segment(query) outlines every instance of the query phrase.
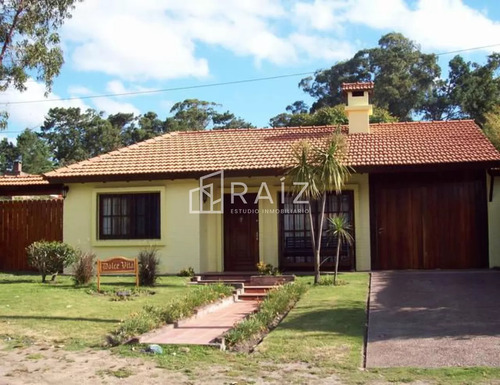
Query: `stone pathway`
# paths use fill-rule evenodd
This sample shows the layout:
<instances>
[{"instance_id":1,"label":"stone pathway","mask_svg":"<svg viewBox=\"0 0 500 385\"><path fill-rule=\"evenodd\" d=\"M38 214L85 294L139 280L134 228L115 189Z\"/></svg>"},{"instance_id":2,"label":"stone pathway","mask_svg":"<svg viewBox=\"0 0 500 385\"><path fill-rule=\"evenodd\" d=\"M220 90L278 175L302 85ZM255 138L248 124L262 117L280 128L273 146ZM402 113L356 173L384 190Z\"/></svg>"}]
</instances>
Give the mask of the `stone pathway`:
<instances>
[{"instance_id":1,"label":"stone pathway","mask_svg":"<svg viewBox=\"0 0 500 385\"><path fill-rule=\"evenodd\" d=\"M145 335L140 338L140 343L171 344L185 344L208 345L216 338L220 336L234 326L234 324L242 320L247 316L255 311L259 305L259 301L237 301L200 316L182 321L175 327L172 325L167 325L159 329Z\"/></svg>"}]
</instances>

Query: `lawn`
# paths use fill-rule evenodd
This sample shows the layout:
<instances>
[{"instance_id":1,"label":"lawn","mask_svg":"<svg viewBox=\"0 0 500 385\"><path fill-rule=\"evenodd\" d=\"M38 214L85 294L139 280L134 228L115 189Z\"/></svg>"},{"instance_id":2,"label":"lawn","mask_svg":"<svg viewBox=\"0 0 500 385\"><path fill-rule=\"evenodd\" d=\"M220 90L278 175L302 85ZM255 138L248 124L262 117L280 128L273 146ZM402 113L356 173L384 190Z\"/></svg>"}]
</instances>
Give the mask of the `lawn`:
<instances>
[{"instance_id":1,"label":"lawn","mask_svg":"<svg viewBox=\"0 0 500 385\"><path fill-rule=\"evenodd\" d=\"M59 276L56 284L42 284L40 276L34 275L20 275L0 274L0 334L15 337L31 337L38 339L57 341L61 344L79 344L83 346L99 345L103 342L106 334L115 329L119 322L133 312L139 310L146 304L159 305L168 301L174 297L185 294L189 288L186 284L187 279L178 277L160 277L157 286L151 289L145 289L127 300L120 300L113 294L116 290L133 289L133 277L103 277L102 291L109 291L108 295L95 293L95 286L76 288L70 276Z\"/></svg>"},{"instance_id":2,"label":"lawn","mask_svg":"<svg viewBox=\"0 0 500 385\"><path fill-rule=\"evenodd\" d=\"M271 332L251 354L226 352L206 347L165 346L163 355L153 356L145 355L138 346L122 346L111 350L121 356L138 357L144 360L153 360L155 365L165 369L165 375L179 373L193 381L203 378L210 378L213 383L331 383L337 381L348 384L416 383L423 384L500 384L500 369L484 368L419 369L411 368L367 370L362 369L369 275L365 273L347 273L340 276L347 284L340 286L313 286L311 277L299 277L309 285L309 290L276 329ZM69 346L77 340L81 347L98 345L106 334L115 328L119 320L140 309L145 304L161 304L190 290L185 278L171 277L161 277L154 295L143 295L128 301L113 301L111 296L97 295L86 288L75 288L69 277L59 277L60 281L57 285L41 284L38 276L16 276L0 274L0 334L15 336L31 335L39 339L65 341ZM117 278L105 277L106 287L119 287Z\"/></svg>"}]
</instances>

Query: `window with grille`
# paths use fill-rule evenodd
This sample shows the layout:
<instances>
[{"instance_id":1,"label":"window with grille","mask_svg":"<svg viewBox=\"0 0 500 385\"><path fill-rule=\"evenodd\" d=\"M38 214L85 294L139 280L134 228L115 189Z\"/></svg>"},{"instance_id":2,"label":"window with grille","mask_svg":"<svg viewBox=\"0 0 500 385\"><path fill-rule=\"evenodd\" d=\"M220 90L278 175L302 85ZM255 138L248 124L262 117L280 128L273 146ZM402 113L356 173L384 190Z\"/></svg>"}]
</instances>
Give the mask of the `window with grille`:
<instances>
[{"instance_id":1,"label":"window with grille","mask_svg":"<svg viewBox=\"0 0 500 385\"><path fill-rule=\"evenodd\" d=\"M98 234L100 239L161 239L160 224L160 192L153 193L110 194L102 194L98 195L99 219L99 227Z\"/></svg>"},{"instance_id":2,"label":"window with grille","mask_svg":"<svg viewBox=\"0 0 500 385\"><path fill-rule=\"evenodd\" d=\"M313 265L313 257L309 215L306 210L309 208L305 205L298 205L293 203L294 196L290 195L285 195L285 199L281 205L281 216L280 220L281 234L281 263L282 267L294 268L309 267ZM334 263L333 256L335 255L337 243L336 239L328 233L329 225L327 218L336 215L344 215L347 219L352 229L354 229L353 191L345 191L340 194L330 193L327 197L323 227L321 259L326 265ZM354 258L353 247L344 244L341 250L340 264L346 269L353 268ZM316 230L319 225L320 219L319 213L321 208L319 200L312 203L313 222Z\"/></svg>"}]
</instances>

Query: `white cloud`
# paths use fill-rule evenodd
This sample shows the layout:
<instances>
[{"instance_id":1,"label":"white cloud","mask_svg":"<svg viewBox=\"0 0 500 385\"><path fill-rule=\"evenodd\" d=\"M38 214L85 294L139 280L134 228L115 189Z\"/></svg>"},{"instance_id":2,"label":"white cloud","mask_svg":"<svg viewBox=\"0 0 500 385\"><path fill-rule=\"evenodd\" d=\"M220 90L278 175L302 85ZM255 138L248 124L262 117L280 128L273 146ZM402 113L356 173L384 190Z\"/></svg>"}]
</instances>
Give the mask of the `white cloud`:
<instances>
[{"instance_id":1,"label":"white cloud","mask_svg":"<svg viewBox=\"0 0 500 385\"><path fill-rule=\"evenodd\" d=\"M71 54L72 64L77 70L102 72L122 80L140 82L151 79L162 80L186 77L207 78L210 73L208 60L197 51L201 43L227 50L236 55L253 58L257 64L266 61L279 65L287 65L310 59L344 59L345 49L313 51L294 35L296 31L290 29L290 11L278 0L219 0L215 1L197 0L184 1L172 0L146 0L139 2L135 0L87 0L77 5L72 19L67 22L63 31L63 39ZM301 31L316 47L332 37L316 35L315 31ZM329 20L320 22L320 30ZM350 44L344 41L343 47ZM288 8L290 3L283 2Z\"/></svg>"},{"instance_id":2,"label":"white cloud","mask_svg":"<svg viewBox=\"0 0 500 385\"><path fill-rule=\"evenodd\" d=\"M300 1L294 5L294 19L296 24L302 28L325 31L339 31L347 28L349 24L363 25L382 32L393 31L401 32L418 43L426 50L437 51L455 50L495 44L499 43L500 29L500 23L489 19L486 13L474 9L468 6L461 0L420 0L413 2L411 7L403 0L354 0L350 1L342 0L315 0L311 2Z\"/></svg>"},{"instance_id":3,"label":"white cloud","mask_svg":"<svg viewBox=\"0 0 500 385\"><path fill-rule=\"evenodd\" d=\"M91 95L93 94L91 90L88 88L84 86L78 85L72 85L68 87L68 94L72 95L73 96L86 96Z\"/></svg>"},{"instance_id":4,"label":"white cloud","mask_svg":"<svg viewBox=\"0 0 500 385\"><path fill-rule=\"evenodd\" d=\"M128 113L133 113L136 115L140 115L140 110L130 103L122 102L117 101L111 98L104 97L100 98L93 99L93 103L96 109L100 111L104 111L105 115L114 114L119 112Z\"/></svg>"},{"instance_id":5,"label":"white cloud","mask_svg":"<svg viewBox=\"0 0 500 385\"><path fill-rule=\"evenodd\" d=\"M44 96L45 88L44 84L33 81L26 82L27 90L23 92L10 88L4 92L0 93L0 109L9 112L9 126L14 125L22 129L27 127L30 128L38 128L44 122L45 116L50 108L59 107L79 107L83 109L89 108L81 99L65 100L59 100L60 98L57 94L51 93L46 97ZM10 103L45 100L45 99L54 100L37 103L21 104L10 104Z\"/></svg>"}]
</instances>

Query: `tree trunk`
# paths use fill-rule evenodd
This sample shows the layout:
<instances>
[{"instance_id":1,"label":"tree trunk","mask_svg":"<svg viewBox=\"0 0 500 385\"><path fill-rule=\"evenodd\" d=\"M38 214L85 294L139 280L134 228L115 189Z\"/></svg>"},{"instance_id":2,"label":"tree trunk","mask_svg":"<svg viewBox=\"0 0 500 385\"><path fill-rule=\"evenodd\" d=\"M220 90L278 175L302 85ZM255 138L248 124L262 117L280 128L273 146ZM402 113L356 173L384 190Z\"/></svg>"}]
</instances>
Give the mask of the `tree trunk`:
<instances>
[{"instance_id":1,"label":"tree trunk","mask_svg":"<svg viewBox=\"0 0 500 385\"><path fill-rule=\"evenodd\" d=\"M310 232L313 251L314 263L314 282L315 284L319 283L320 275L319 264L316 263L316 255L317 251L316 242L316 238L314 222L314 218L313 216L311 204L309 202L308 207L309 205L309 210Z\"/></svg>"},{"instance_id":2,"label":"tree trunk","mask_svg":"<svg viewBox=\"0 0 500 385\"><path fill-rule=\"evenodd\" d=\"M317 236L314 264L315 262L315 284L319 283L321 274L320 270L321 262L321 248L323 228L324 219L326 203L326 192L324 192L321 199L321 203L320 220L319 225L316 231L316 238Z\"/></svg>"},{"instance_id":3,"label":"tree trunk","mask_svg":"<svg viewBox=\"0 0 500 385\"><path fill-rule=\"evenodd\" d=\"M340 249L341 243L339 238L338 240L337 249L335 265L334 278L333 283L335 287L336 283L338 271L339 261L340 253Z\"/></svg>"}]
</instances>

